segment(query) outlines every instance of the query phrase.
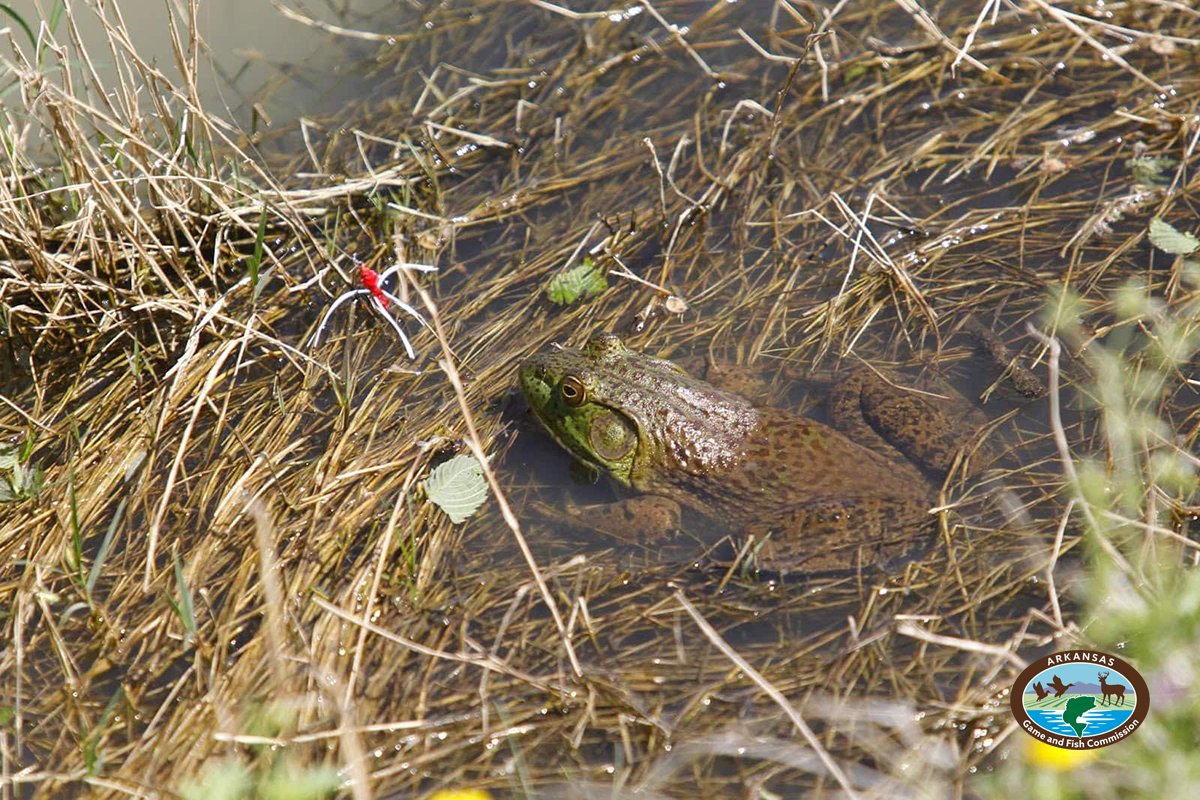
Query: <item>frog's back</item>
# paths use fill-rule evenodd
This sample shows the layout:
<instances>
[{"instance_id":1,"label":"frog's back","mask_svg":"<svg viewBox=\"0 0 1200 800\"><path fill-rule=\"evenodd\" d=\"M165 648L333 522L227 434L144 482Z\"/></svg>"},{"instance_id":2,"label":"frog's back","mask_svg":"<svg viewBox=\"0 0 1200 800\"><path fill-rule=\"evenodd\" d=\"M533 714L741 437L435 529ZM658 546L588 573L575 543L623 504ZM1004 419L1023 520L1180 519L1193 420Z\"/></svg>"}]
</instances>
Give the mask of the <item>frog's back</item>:
<instances>
[{"instance_id":1,"label":"frog's back","mask_svg":"<svg viewBox=\"0 0 1200 800\"><path fill-rule=\"evenodd\" d=\"M644 482L643 490L670 496L716 520L734 532L771 538L758 561L768 569L822 570L883 561L908 549L920 533L930 531L936 519L928 512L935 502L928 484L914 466L894 461L857 443L824 424L784 409L758 409L759 425L746 436L725 470L710 472L686 472L673 465Z\"/></svg>"}]
</instances>

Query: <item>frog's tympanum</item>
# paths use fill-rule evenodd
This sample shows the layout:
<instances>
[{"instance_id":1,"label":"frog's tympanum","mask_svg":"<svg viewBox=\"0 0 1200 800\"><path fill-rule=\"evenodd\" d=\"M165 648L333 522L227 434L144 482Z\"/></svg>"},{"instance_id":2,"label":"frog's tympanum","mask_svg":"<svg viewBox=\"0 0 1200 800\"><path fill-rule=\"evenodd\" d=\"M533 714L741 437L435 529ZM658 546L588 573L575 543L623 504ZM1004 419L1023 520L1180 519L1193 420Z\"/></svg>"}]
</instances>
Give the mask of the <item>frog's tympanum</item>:
<instances>
[{"instance_id":1,"label":"frog's tympanum","mask_svg":"<svg viewBox=\"0 0 1200 800\"><path fill-rule=\"evenodd\" d=\"M615 335L596 335L580 350L557 346L528 360L520 368L520 384L535 415L556 441L578 459L639 492L661 500L659 506L648 503L649 497L634 498L622 517L626 530L664 525L663 520L679 519L679 505L704 515L732 533L766 543L756 551L756 565L771 571L837 571L887 563L927 541L934 528L935 491L927 476L939 477L950 468L962 443L953 424L933 403L894 387L868 370L857 370L840 382L831 403L832 427L787 410L759 406L691 375L672 362L629 350ZM675 514L661 512L662 504L675 507Z\"/></svg>"}]
</instances>

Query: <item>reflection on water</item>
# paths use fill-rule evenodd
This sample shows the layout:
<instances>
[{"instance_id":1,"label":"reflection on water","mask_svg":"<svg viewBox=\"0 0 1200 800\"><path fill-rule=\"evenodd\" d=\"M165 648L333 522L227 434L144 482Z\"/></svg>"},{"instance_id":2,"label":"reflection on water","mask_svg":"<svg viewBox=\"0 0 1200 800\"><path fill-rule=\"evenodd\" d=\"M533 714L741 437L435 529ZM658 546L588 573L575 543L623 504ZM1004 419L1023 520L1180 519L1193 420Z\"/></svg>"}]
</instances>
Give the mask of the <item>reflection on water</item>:
<instances>
[{"instance_id":1,"label":"reflection on water","mask_svg":"<svg viewBox=\"0 0 1200 800\"><path fill-rule=\"evenodd\" d=\"M252 107L257 104L276 124L306 114L332 110L362 92L363 87L348 79L349 68L358 68L346 55L349 44L362 45L360 39L332 35L312 25L284 18L269 0L208 0L197 5L196 22L199 31L197 87L202 105L214 113L226 109L237 122L247 125ZM168 2L122 3L122 19L137 54L176 84L182 84L172 41ZM102 84L110 87L119 83L110 59L99 56L108 52L104 22L88 4L74 4L71 15ZM38 36L50 36L62 47L72 48L65 19L57 10L59 3L11 0L5 4ZM312 12L321 22L352 28L359 25L371 30L370 19L391 5L384 0L342 0L335 10L321 3ZM30 38L13 16L0 14L0 28L9 27L14 44L33 62ZM184 48L189 47L187 21L174 14ZM110 25L117 18L109 13Z\"/></svg>"}]
</instances>

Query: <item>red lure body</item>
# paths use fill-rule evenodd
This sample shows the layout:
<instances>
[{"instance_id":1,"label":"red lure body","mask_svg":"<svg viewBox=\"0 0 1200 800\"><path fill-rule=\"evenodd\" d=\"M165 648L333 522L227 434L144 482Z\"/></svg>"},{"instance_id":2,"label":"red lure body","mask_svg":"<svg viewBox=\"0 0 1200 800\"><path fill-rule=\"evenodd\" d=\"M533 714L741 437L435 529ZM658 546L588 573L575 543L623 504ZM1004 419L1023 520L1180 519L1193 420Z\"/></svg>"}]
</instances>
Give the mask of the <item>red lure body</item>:
<instances>
[{"instance_id":1,"label":"red lure body","mask_svg":"<svg viewBox=\"0 0 1200 800\"><path fill-rule=\"evenodd\" d=\"M360 282L381 305L385 309L389 306L389 301L379 285L379 275L373 270L363 264L359 264L359 274Z\"/></svg>"}]
</instances>

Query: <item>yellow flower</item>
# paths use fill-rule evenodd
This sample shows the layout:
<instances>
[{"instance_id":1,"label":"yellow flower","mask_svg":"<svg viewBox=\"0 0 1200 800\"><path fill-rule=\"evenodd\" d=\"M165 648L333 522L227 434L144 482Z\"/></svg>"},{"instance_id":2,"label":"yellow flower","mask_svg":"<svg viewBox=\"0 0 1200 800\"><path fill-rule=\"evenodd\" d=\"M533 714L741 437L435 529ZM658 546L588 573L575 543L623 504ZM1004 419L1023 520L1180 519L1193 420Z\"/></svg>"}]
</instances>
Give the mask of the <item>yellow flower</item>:
<instances>
[{"instance_id":1,"label":"yellow flower","mask_svg":"<svg viewBox=\"0 0 1200 800\"><path fill-rule=\"evenodd\" d=\"M429 800L491 800L491 795L486 791L479 789L451 789L447 790L440 790L430 797Z\"/></svg>"},{"instance_id":2,"label":"yellow flower","mask_svg":"<svg viewBox=\"0 0 1200 800\"><path fill-rule=\"evenodd\" d=\"M1027 762L1037 767L1059 772L1071 771L1098 758L1100 754L1098 749L1080 750L1065 749L1052 746L1030 736L1024 736L1025 742L1024 754Z\"/></svg>"}]
</instances>

